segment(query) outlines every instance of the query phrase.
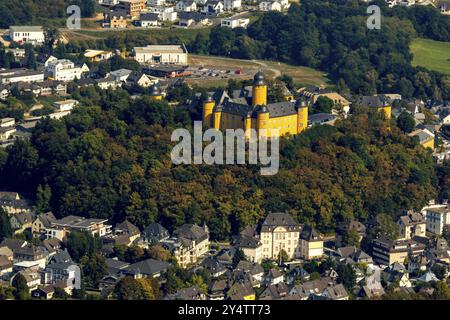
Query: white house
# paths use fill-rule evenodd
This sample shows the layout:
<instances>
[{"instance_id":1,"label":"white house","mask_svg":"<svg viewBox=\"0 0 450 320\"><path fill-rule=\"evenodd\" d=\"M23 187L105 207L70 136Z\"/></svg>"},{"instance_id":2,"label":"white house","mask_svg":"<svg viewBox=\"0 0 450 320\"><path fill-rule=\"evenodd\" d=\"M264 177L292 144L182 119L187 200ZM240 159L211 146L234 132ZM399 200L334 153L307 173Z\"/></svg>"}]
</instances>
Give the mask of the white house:
<instances>
[{"instance_id":1,"label":"white house","mask_svg":"<svg viewBox=\"0 0 450 320\"><path fill-rule=\"evenodd\" d=\"M209 23L209 19L206 15L196 12L182 12L178 14L179 21L178 24L180 26L188 27L195 23L206 25Z\"/></svg>"},{"instance_id":2,"label":"white house","mask_svg":"<svg viewBox=\"0 0 450 320\"><path fill-rule=\"evenodd\" d=\"M221 1L215 0L208 0L205 4L202 10L202 12L208 15L218 15L224 12L224 5Z\"/></svg>"},{"instance_id":3,"label":"white house","mask_svg":"<svg viewBox=\"0 0 450 320\"><path fill-rule=\"evenodd\" d=\"M4 118L0 119L0 128L4 128L11 127L15 126L15 119L13 118Z\"/></svg>"},{"instance_id":4,"label":"white house","mask_svg":"<svg viewBox=\"0 0 450 320\"><path fill-rule=\"evenodd\" d=\"M141 14L139 19L137 22L138 25L142 27L148 28L149 27L156 27L160 25L159 20L159 15L156 13L144 13L146 14Z\"/></svg>"},{"instance_id":5,"label":"white house","mask_svg":"<svg viewBox=\"0 0 450 320\"><path fill-rule=\"evenodd\" d=\"M45 36L44 31L42 26L10 26L10 37L12 41L20 44L29 43L36 45L42 45L45 41Z\"/></svg>"},{"instance_id":6,"label":"white house","mask_svg":"<svg viewBox=\"0 0 450 320\"><path fill-rule=\"evenodd\" d=\"M110 76L116 81L121 82L125 82L131 74L132 72L132 70L124 69L119 69L109 73L109 77Z\"/></svg>"},{"instance_id":7,"label":"white house","mask_svg":"<svg viewBox=\"0 0 450 320\"><path fill-rule=\"evenodd\" d=\"M164 0L148 0L148 2L147 2L149 6L153 7L157 6L161 6L165 5L166 1Z\"/></svg>"},{"instance_id":8,"label":"white house","mask_svg":"<svg viewBox=\"0 0 450 320\"><path fill-rule=\"evenodd\" d=\"M59 101L54 102L53 104L60 112L69 111L70 111L80 103L76 100L70 99L69 100Z\"/></svg>"},{"instance_id":9,"label":"white house","mask_svg":"<svg viewBox=\"0 0 450 320\"><path fill-rule=\"evenodd\" d=\"M72 81L75 79L80 79L82 74L82 68L76 66L72 61L65 59L53 60L48 62L46 69L48 76L54 80L63 81L67 82L68 81Z\"/></svg>"},{"instance_id":10,"label":"white house","mask_svg":"<svg viewBox=\"0 0 450 320\"><path fill-rule=\"evenodd\" d=\"M239 10L242 6L242 0L224 0L223 2L224 6L224 10L227 11Z\"/></svg>"},{"instance_id":11,"label":"white house","mask_svg":"<svg viewBox=\"0 0 450 320\"><path fill-rule=\"evenodd\" d=\"M227 27L232 29L238 27L247 28L248 25L250 21L250 19L246 18L235 18L231 17L229 18L225 18L221 19L221 26L223 27Z\"/></svg>"},{"instance_id":12,"label":"white house","mask_svg":"<svg viewBox=\"0 0 450 320\"><path fill-rule=\"evenodd\" d=\"M176 20L177 18L177 13L174 9L174 7L173 7L154 6L156 7L149 7L149 11L158 15L158 19L161 21L168 21L172 22Z\"/></svg>"},{"instance_id":13,"label":"white house","mask_svg":"<svg viewBox=\"0 0 450 320\"><path fill-rule=\"evenodd\" d=\"M264 1L259 4L259 10L267 12L268 11L277 11L281 12L282 8L281 4L278 2L274 2Z\"/></svg>"},{"instance_id":14,"label":"white house","mask_svg":"<svg viewBox=\"0 0 450 320\"><path fill-rule=\"evenodd\" d=\"M187 57L188 53L186 47L183 45L149 45L146 47L134 47L134 59L140 63L157 64L168 64L187 65Z\"/></svg>"},{"instance_id":15,"label":"white house","mask_svg":"<svg viewBox=\"0 0 450 320\"><path fill-rule=\"evenodd\" d=\"M176 3L176 10L182 12L193 12L197 11L197 5L195 1L193 0L182 0Z\"/></svg>"},{"instance_id":16,"label":"white house","mask_svg":"<svg viewBox=\"0 0 450 320\"><path fill-rule=\"evenodd\" d=\"M422 208L422 212L425 216L426 226L426 231L437 235L441 235L446 225L450 225L450 205L433 205Z\"/></svg>"}]
</instances>

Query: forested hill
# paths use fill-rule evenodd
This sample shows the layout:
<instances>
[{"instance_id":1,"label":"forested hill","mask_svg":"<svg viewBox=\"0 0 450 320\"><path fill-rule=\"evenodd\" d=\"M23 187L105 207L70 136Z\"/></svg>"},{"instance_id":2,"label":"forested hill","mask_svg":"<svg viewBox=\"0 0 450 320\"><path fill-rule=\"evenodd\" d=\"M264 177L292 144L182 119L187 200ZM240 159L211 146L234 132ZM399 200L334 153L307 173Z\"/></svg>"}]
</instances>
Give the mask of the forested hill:
<instances>
[{"instance_id":1,"label":"forested hill","mask_svg":"<svg viewBox=\"0 0 450 320\"><path fill-rule=\"evenodd\" d=\"M30 143L22 141L0 152L0 188L35 194L38 213L52 209L58 217L72 214L94 217L110 218L117 222L126 218L142 227L156 220L170 229L187 222L208 223L213 239L228 238L246 225L254 223L269 211L289 211L301 222L309 222L323 231L331 231L338 221L355 217L363 221L378 214L385 214L394 218L400 208L420 208L437 194L437 178L431 154L402 132L392 122L392 131L386 130L385 121L363 109L335 127L318 126L297 137L281 142L281 171L273 177L261 176L258 168L249 166L172 165L169 154L171 149L170 135L174 127L192 125L188 112L180 108L172 109L164 102L155 102L145 98L132 101L125 91L98 92L92 87L73 94L85 104L61 121L45 120L37 126Z\"/></svg>"},{"instance_id":2,"label":"forested hill","mask_svg":"<svg viewBox=\"0 0 450 320\"><path fill-rule=\"evenodd\" d=\"M42 23L45 25L48 19L68 17L66 11L68 6L73 5L79 5L82 13L82 17L90 17L95 11L95 0L0 0L0 28L8 28L12 25L17 25Z\"/></svg>"}]
</instances>

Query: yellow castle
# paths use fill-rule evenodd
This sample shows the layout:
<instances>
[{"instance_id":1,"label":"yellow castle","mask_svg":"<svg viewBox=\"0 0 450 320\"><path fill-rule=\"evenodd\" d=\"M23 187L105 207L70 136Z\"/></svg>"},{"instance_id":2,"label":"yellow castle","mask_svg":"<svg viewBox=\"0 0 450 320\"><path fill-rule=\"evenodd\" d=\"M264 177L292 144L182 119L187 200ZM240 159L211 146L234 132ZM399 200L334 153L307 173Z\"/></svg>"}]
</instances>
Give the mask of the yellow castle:
<instances>
[{"instance_id":1,"label":"yellow castle","mask_svg":"<svg viewBox=\"0 0 450 320\"><path fill-rule=\"evenodd\" d=\"M255 75L251 88L245 88L241 90L234 91L231 96L226 91L221 90L209 95L203 103L203 126L220 130L231 129L243 129L248 136L251 128L256 130L260 137L264 135L270 139L271 133L271 129L279 129L278 135L282 136L288 134L295 135L301 133L307 128L308 122L308 108L305 102L297 103L295 100L272 103L267 104L267 86L263 74L259 72ZM260 129L266 129L265 134Z\"/></svg>"}]
</instances>

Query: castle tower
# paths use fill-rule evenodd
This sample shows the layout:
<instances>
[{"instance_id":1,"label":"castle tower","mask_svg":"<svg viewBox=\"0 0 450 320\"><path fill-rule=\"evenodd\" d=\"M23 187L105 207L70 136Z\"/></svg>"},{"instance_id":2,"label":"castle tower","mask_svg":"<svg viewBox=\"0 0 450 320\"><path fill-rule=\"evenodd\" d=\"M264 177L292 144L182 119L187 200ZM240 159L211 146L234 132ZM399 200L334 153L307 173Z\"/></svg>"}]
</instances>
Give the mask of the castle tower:
<instances>
[{"instance_id":1,"label":"castle tower","mask_svg":"<svg viewBox=\"0 0 450 320\"><path fill-rule=\"evenodd\" d=\"M215 104L215 102L212 97L209 93L206 99L203 103L203 114L202 118L204 127L209 128L213 127L214 123L213 122L213 111Z\"/></svg>"},{"instance_id":2,"label":"castle tower","mask_svg":"<svg viewBox=\"0 0 450 320\"><path fill-rule=\"evenodd\" d=\"M265 82L264 75L261 73L263 72L259 72L255 74L253 83L252 96L252 106L263 105L267 105L267 86Z\"/></svg>"},{"instance_id":3,"label":"castle tower","mask_svg":"<svg viewBox=\"0 0 450 320\"><path fill-rule=\"evenodd\" d=\"M221 124L222 108L219 106L215 108L214 113L214 128L219 130L221 128Z\"/></svg>"},{"instance_id":4,"label":"castle tower","mask_svg":"<svg viewBox=\"0 0 450 320\"><path fill-rule=\"evenodd\" d=\"M251 119L252 113L250 112L248 112L244 120L244 130L246 138L246 139L250 139L251 137L251 133L250 131L252 127L252 117Z\"/></svg>"},{"instance_id":5,"label":"castle tower","mask_svg":"<svg viewBox=\"0 0 450 320\"><path fill-rule=\"evenodd\" d=\"M269 119L270 117L269 112L266 106L262 104L259 108L257 116L257 126L258 134L259 138L264 137L268 138L270 136L268 131L269 127ZM263 133L262 131L263 129L267 130Z\"/></svg>"},{"instance_id":6,"label":"castle tower","mask_svg":"<svg viewBox=\"0 0 450 320\"><path fill-rule=\"evenodd\" d=\"M150 96L155 100L162 100L163 98L161 90L158 85L158 84L154 83L150 88Z\"/></svg>"},{"instance_id":7,"label":"castle tower","mask_svg":"<svg viewBox=\"0 0 450 320\"><path fill-rule=\"evenodd\" d=\"M307 129L308 123L308 107L305 101L301 101L297 106L297 132L298 134L302 132Z\"/></svg>"}]
</instances>

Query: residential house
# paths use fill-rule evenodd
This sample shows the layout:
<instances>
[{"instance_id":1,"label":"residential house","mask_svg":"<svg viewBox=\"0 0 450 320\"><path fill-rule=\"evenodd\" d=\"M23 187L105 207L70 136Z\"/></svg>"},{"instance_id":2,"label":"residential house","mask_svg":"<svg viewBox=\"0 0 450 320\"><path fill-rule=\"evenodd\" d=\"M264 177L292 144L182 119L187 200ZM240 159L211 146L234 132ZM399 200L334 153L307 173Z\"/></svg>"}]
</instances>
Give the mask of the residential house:
<instances>
[{"instance_id":1,"label":"residential house","mask_svg":"<svg viewBox=\"0 0 450 320\"><path fill-rule=\"evenodd\" d=\"M261 263L263 258L263 245L256 233L255 228L249 226L242 231L240 235L237 239L234 244L238 249L242 250L247 259L252 262Z\"/></svg>"},{"instance_id":2,"label":"residential house","mask_svg":"<svg viewBox=\"0 0 450 320\"><path fill-rule=\"evenodd\" d=\"M249 282L235 282L230 288L227 293L226 296L227 300L256 300L256 295L255 291L252 286Z\"/></svg>"},{"instance_id":3,"label":"residential house","mask_svg":"<svg viewBox=\"0 0 450 320\"><path fill-rule=\"evenodd\" d=\"M4 118L0 119L0 127L3 128L11 127L15 126L15 119L13 118Z\"/></svg>"},{"instance_id":4,"label":"residential house","mask_svg":"<svg viewBox=\"0 0 450 320\"><path fill-rule=\"evenodd\" d=\"M22 213L31 213L31 208L27 201L23 199L21 199L19 194L15 192L0 192L0 205L3 209L8 215ZM1 129L0 127L0 131L1 133Z\"/></svg>"},{"instance_id":5,"label":"residential house","mask_svg":"<svg viewBox=\"0 0 450 320\"><path fill-rule=\"evenodd\" d=\"M61 251L62 252L52 257L49 262L41 272L41 283L48 285L49 284L55 284L63 282L64 286L66 292L71 293L73 289L81 289L81 272L80 268L70 257L67 252Z\"/></svg>"},{"instance_id":6,"label":"residential house","mask_svg":"<svg viewBox=\"0 0 450 320\"><path fill-rule=\"evenodd\" d=\"M55 292L55 287L52 285L47 285L47 286L33 290L31 293L31 295L33 298L49 300L52 299Z\"/></svg>"},{"instance_id":7,"label":"residential house","mask_svg":"<svg viewBox=\"0 0 450 320\"><path fill-rule=\"evenodd\" d=\"M134 242L136 240L140 237L140 230L133 224L127 220L126 220L121 223L117 224L115 228L115 232L116 234L120 234L128 236L130 240L130 242Z\"/></svg>"},{"instance_id":8,"label":"residential house","mask_svg":"<svg viewBox=\"0 0 450 320\"><path fill-rule=\"evenodd\" d=\"M262 244L262 257L268 259L277 259L281 250L284 250L287 254L289 258L293 258L299 255L299 238L301 227L297 222L295 222L291 215L287 213L269 213L262 224L260 232L260 237Z\"/></svg>"},{"instance_id":9,"label":"residential house","mask_svg":"<svg viewBox=\"0 0 450 320\"><path fill-rule=\"evenodd\" d=\"M46 238L50 238L55 237L62 241L64 241L69 233L73 231L83 232L84 231L89 233L93 236L97 236L102 237L108 235L111 231L111 226L106 224L108 219L96 219L92 218L88 219L83 217L75 216L71 215L55 221L51 222L51 226L46 229Z\"/></svg>"},{"instance_id":10,"label":"residential house","mask_svg":"<svg viewBox=\"0 0 450 320\"><path fill-rule=\"evenodd\" d=\"M7 256L1 255L0 256L0 278L7 276L13 272L13 263L9 260Z\"/></svg>"},{"instance_id":11,"label":"residential house","mask_svg":"<svg viewBox=\"0 0 450 320\"><path fill-rule=\"evenodd\" d=\"M50 61L46 68L46 72L51 79L56 80L62 81L66 82L81 78L83 72L81 67L76 67L74 63L67 59L57 59L59 60Z\"/></svg>"},{"instance_id":12,"label":"residential house","mask_svg":"<svg viewBox=\"0 0 450 320\"><path fill-rule=\"evenodd\" d=\"M94 62L98 62L108 60L113 57L113 53L110 51L99 50L87 49L84 54L84 57L88 59L89 61Z\"/></svg>"},{"instance_id":13,"label":"residential house","mask_svg":"<svg viewBox=\"0 0 450 320\"><path fill-rule=\"evenodd\" d=\"M438 2L438 7L441 13L441 14L446 15L450 15L450 1L446 0L441 0L439 1Z\"/></svg>"},{"instance_id":14,"label":"residential house","mask_svg":"<svg viewBox=\"0 0 450 320\"><path fill-rule=\"evenodd\" d=\"M244 274L248 274L250 277L250 282L253 286L254 287L260 287L263 281L264 274L264 270L260 264L243 260L241 260L236 267L233 272L240 272Z\"/></svg>"},{"instance_id":15,"label":"residential house","mask_svg":"<svg viewBox=\"0 0 450 320\"><path fill-rule=\"evenodd\" d=\"M109 74L109 76L113 78L115 81L120 82L125 82L133 71L128 69L117 69L119 70L111 71Z\"/></svg>"},{"instance_id":16,"label":"residential house","mask_svg":"<svg viewBox=\"0 0 450 320\"><path fill-rule=\"evenodd\" d=\"M343 243L343 239L347 234L350 231L354 232L358 235L359 241L360 242L365 235L366 233L366 229L365 225L360 222L355 220L350 221L338 224L336 232L335 243L337 247L341 247Z\"/></svg>"},{"instance_id":17,"label":"residential house","mask_svg":"<svg viewBox=\"0 0 450 320\"><path fill-rule=\"evenodd\" d=\"M174 235L178 241L176 241L176 246L171 250L181 267L185 267L191 264L196 263L199 258L207 253L209 249L209 232L206 226L203 228L197 225L193 224L185 224L179 228L174 231ZM164 244L169 243L167 240L162 243L164 247Z\"/></svg>"},{"instance_id":18,"label":"residential house","mask_svg":"<svg viewBox=\"0 0 450 320\"><path fill-rule=\"evenodd\" d=\"M213 280L208 287L208 289L207 296L208 300L224 300L225 298L226 292L228 289L228 281L226 280Z\"/></svg>"},{"instance_id":19,"label":"residential house","mask_svg":"<svg viewBox=\"0 0 450 320\"><path fill-rule=\"evenodd\" d=\"M30 293L34 290L38 288L38 287L41 283L41 281L39 273L37 269L29 268L28 269L22 270L17 273L10 279L10 283L12 284L14 280L15 277L19 274L20 274L25 278L26 282L28 288Z\"/></svg>"},{"instance_id":20,"label":"residential house","mask_svg":"<svg viewBox=\"0 0 450 320\"><path fill-rule=\"evenodd\" d=\"M183 288L178 290L173 294L169 294L167 297L168 300L190 300L188 301L197 300L206 300L206 295L202 292L198 286L191 286L193 287Z\"/></svg>"},{"instance_id":21,"label":"residential house","mask_svg":"<svg viewBox=\"0 0 450 320\"><path fill-rule=\"evenodd\" d=\"M275 268L270 268L272 269L268 270L267 274L264 275L263 282L266 285L275 285L284 282L284 275L279 270Z\"/></svg>"},{"instance_id":22,"label":"residential house","mask_svg":"<svg viewBox=\"0 0 450 320\"><path fill-rule=\"evenodd\" d=\"M412 238L415 236L425 237L426 228L426 224L425 220L421 214L413 211L413 210L406 211L406 215L400 216L397 222L397 224L400 230L400 235L399 239L403 239L407 240Z\"/></svg>"},{"instance_id":23,"label":"residential house","mask_svg":"<svg viewBox=\"0 0 450 320\"><path fill-rule=\"evenodd\" d=\"M335 115L328 113L315 113L317 114L312 114L308 116L308 127L311 127L315 125L334 125L335 122L337 118Z\"/></svg>"},{"instance_id":24,"label":"residential house","mask_svg":"<svg viewBox=\"0 0 450 320\"><path fill-rule=\"evenodd\" d=\"M200 13L194 12L179 12L178 15L179 23L178 21L178 26L189 27L194 24L202 25L206 25L209 24L209 20L208 16L205 15Z\"/></svg>"},{"instance_id":25,"label":"residential house","mask_svg":"<svg viewBox=\"0 0 450 320\"><path fill-rule=\"evenodd\" d=\"M288 295L289 291L288 287L285 283L281 282L280 283L268 285L262 292L259 297L259 300L280 300Z\"/></svg>"},{"instance_id":26,"label":"residential house","mask_svg":"<svg viewBox=\"0 0 450 320\"><path fill-rule=\"evenodd\" d=\"M216 278L224 274L227 270L228 269L215 258L213 257L208 257L201 262L201 267L211 275L212 277Z\"/></svg>"},{"instance_id":27,"label":"residential house","mask_svg":"<svg viewBox=\"0 0 450 320\"><path fill-rule=\"evenodd\" d=\"M335 284L333 280L327 277L323 277L315 280L308 281L298 285L292 287L289 292L289 296L297 296L301 300L306 300L315 295L321 295L327 287Z\"/></svg>"},{"instance_id":28,"label":"residential house","mask_svg":"<svg viewBox=\"0 0 450 320\"><path fill-rule=\"evenodd\" d=\"M69 99L70 100L58 101L54 102L53 105L57 110L61 112L70 111L75 107L79 105L79 103L77 100Z\"/></svg>"},{"instance_id":29,"label":"residential house","mask_svg":"<svg viewBox=\"0 0 450 320\"><path fill-rule=\"evenodd\" d=\"M33 45L42 45L45 41L45 37L44 30L42 26L10 26L9 30L9 34L11 41L19 44L23 44L30 43Z\"/></svg>"},{"instance_id":30,"label":"residential house","mask_svg":"<svg viewBox=\"0 0 450 320\"><path fill-rule=\"evenodd\" d=\"M135 85L143 88L147 88L154 84L156 84L159 80L152 78L144 73L137 71L133 71L128 77L126 81L127 85L131 86Z\"/></svg>"},{"instance_id":31,"label":"residential house","mask_svg":"<svg viewBox=\"0 0 450 320\"><path fill-rule=\"evenodd\" d=\"M177 11L182 12L196 12L197 10L197 5L195 1L193 0L181 0L177 2L176 7L175 7Z\"/></svg>"},{"instance_id":32,"label":"residential house","mask_svg":"<svg viewBox=\"0 0 450 320\"><path fill-rule=\"evenodd\" d=\"M330 300L349 300L349 295L346 290L343 284L335 284L325 288L321 295L321 297L323 297Z\"/></svg>"},{"instance_id":33,"label":"residential house","mask_svg":"<svg viewBox=\"0 0 450 320\"><path fill-rule=\"evenodd\" d=\"M250 22L250 19L246 18L234 17L228 17L230 18L225 18L221 19L221 26L223 27L227 27L232 29L237 28L242 28L246 29Z\"/></svg>"},{"instance_id":34,"label":"residential house","mask_svg":"<svg viewBox=\"0 0 450 320\"><path fill-rule=\"evenodd\" d=\"M450 225L450 205L446 204L447 205L434 205L425 207L421 210L424 215L426 223L426 231L436 235L441 235L444 230L446 226Z\"/></svg>"},{"instance_id":35,"label":"residential house","mask_svg":"<svg viewBox=\"0 0 450 320\"><path fill-rule=\"evenodd\" d=\"M171 267L171 264L169 263L153 259L148 259L132 264L125 268L120 271L120 273L126 276L130 276L136 279L143 278L158 278Z\"/></svg>"},{"instance_id":36,"label":"residential house","mask_svg":"<svg viewBox=\"0 0 450 320\"><path fill-rule=\"evenodd\" d=\"M130 266L130 264L126 262L118 260L119 259L111 259L109 258L104 260L107 266L108 270L108 274L114 276L118 276L122 273L122 269L123 270Z\"/></svg>"},{"instance_id":37,"label":"residential house","mask_svg":"<svg viewBox=\"0 0 450 320\"><path fill-rule=\"evenodd\" d=\"M148 0L148 5L151 7L160 6L164 6L166 4L166 0Z\"/></svg>"},{"instance_id":38,"label":"residential house","mask_svg":"<svg viewBox=\"0 0 450 320\"><path fill-rule=\"evenodd\" d=\"M146 14L141 14L139 20L135 23L139 26L144 28L153 27L160 27L159 16L157 13L144 13Z\"/></svg>"},{"instance_id":39,"label":"residential house","mask_svg":"<svg viewBox=\"0 0 450 320\"><path fill-rule=\"evenodd\" d=\"M98 86L100 88L104 90L111 89L113 90L118 88L122 86L122 82L118 81L117 81L111 76L106 77L101 79L96 79L95 82Z\"/></svg>"},{"instance_id":40,"label":"residential house","mask_svg":"<svg viewBox=\"0 0 450 320\"><path fill-rule=\"evenodd\" d=\"M145 47L134 47L134 57L137 62L144 64L168 64L187 65L187 57L188 53L186 47L183 45L149 45Z\"/></svg>"},{"instance_id":41,"label":"residential house","mask_svg":"<svg viewBox=\"0 0 450 320\"><path fill-rule=\"evenodd\" d=\"M207 0L205 4L202 9L202 12L207 15L211 16L215 16L219 15L224 12L224 5L222 1L216 0Z\"/></svg>"},{"instance_id":42,"label":"residential house","mask_svg":"<svg viewBox=\"0 0 450 320\"><path fill-rule=\"evenodd\" d=\"M119 29L123 29L127 28L127 15L126 11L112 11L110 12L104 13L104 19L103 17L102 27L104 28Z\"/></svg>"},{"instance_id":43,"label":"residential house","mask_svg":"<svg viewBox=\"0 0 450 320\"><path fill-rule=\"evenodd\" d=\"M263 1L259 3L259 7L258 5L260 11L268 12L269 11L276 11L280 12L282 11L282 7L280 3L276 1L270 2L272 1Z\"/></svg>"},{"instance_id":44,"label":"residential house","mask_svg":"<svg viewBox=\"0 0 450 320\"><path fill-rule=\"evenodd\" d=\"M224 10L227 11L231 11L240 10L242 6L242 0L224 0L223 2L224 6Z\"/></svg>"},{"instance_id":45,"label":"residential house","mask_svg":"<svg viewBox=\"0 0 450 320\"><path fill-rule=\"evenodd\" d=\"M141 234L141 239L146 242L150 244L155 244L162 241L169 239L170 235L168 231L168 230L158 223L155 222L146 227Z\"/></svg>"},{"instance_id":46,"label":"residential house","mask_svg":"<svg viewBox=\"0 0 450 320\"><path fill-rule=\"evenodd\" d=\"M342 114L345 116L349 114L351 104L348 100L338 93L332 90L322 88L318 87L310 87L306 88L303 88L298 91L304 97L309 99L311 104L315 104L320 97L325 97L333 101L334 107L332 110L332 115L337 115Z\"/></svg>"},{"instance_id":47,"label":"residential house","mask_svg":"<svg viewBox=\"0 0 450 320\"><path fill-rule=\"evenodd\" d=\"M300 249L299 253L302 258L307 260L321 258L323 255L323 237L318 231L313 228L309 226L304 226L300 235Z\"/></svg>"},{"instance_id":48,"label":"residential house","mask_svg":"<svg viewBox=\"0 0 450 320\"><path fill-rule=\"evenodd\" d=\"M149 7L150 12L158 15L158 19L161 21L168 21L172 22L176 20L177 18L177 12L175 11L175 7L159 6L155 6L153 7Z\"/></svg>"},{"instance_id":49,"label":"residential house","mask_svg":"<svg viewBox=\"0 0 450 320\"><path fill-rule=\"evenodd\" d=\"M427 129L417 129L407 135L414 138L419 142L420 146L421 145L425 148L429 148L434 151L435 147L435 134L430 131Z\"/></svg>"},{"instance_id":50,"label":"residential house","mask_svg":"<svg viewBox=\"0 0 450 320\"><path fill-rule=\"evenodd\" d=\"M43 247L36 246L32 244L28 244L23 247L18 248L13 250L14 268L20 269L24 269L34 267L45 268L46 262L46 253Z\"/></svg>"},{"instance_id":51,"label":"residential house","mask_svg":"<svg viewBox=\"0 0 450 320\"><path fill-rule=\"evenodd\" d=\"M31 228L33 220L31 213L17 213L10 216L10 224L13 230L14 230L14 234L19 234L25 231L26 229Z\"/></svg>"}]
</instances>

